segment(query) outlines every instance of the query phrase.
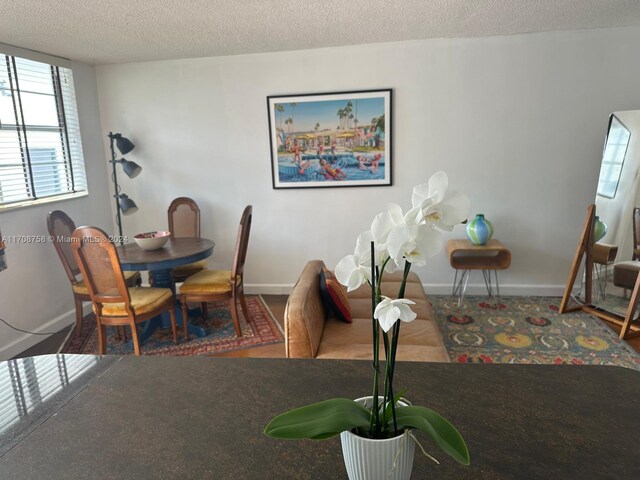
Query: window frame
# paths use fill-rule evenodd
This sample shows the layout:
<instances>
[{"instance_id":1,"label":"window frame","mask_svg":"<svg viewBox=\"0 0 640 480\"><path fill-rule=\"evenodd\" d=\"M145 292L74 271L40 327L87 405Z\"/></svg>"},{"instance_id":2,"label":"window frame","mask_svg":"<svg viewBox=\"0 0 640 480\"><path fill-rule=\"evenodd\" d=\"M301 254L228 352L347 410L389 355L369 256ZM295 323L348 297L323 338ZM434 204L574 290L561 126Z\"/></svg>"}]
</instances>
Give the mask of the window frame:
<instances>
[{"instance_id":1,"label":"window frame","mask_svg":"<svg viewBox=\"0 0 640 480\"><path fill-rule=\"evenodd\" d=\"M83 188L76 191L68 191L56 194L39 197L32 197L0 204L0 213L11 210L88 196L89 192L85 158L82 146L82 138L79 125L77 90L74 83L72 91L75 113L75 118L78 123L77 130L77 139L75 132L73 135L79 147L79 153L74 158L69 143L72 135L69 131L65 112L62 118L58 115L58 127L51 127L51 131L64 128L65 134L60 141L69 158L64 160L71 172L69 180L74 188L77 182L83 183ZM44 63L55 68L59 67L69 69L72 78L74 72L70 60L20 48L0 43L0 54L4 62L5 56L14 57ZM24 154L18 159L29 172L29 177L26 181L31 182L31 189L37 180L31 176L31 162L28 154ZM53 97L57 105L64 100L64 94L58 82L54 80L53 85L55 92ZM19 118L17 128L23 130L29 126L24 124L23 118ZM74 173L75 167L74 162L82 165L81 171ZM39 149L35 145L32 149ZM64 125L59 124L62 120ZM81 174L82 178L76 176Z\"/></svg>"},{"instance_id":2,"label":"window frame","mask_svg":"<svg viewBox=\"0 0 640 480\"><path fill-rule=\"evenodd\" d=\"M605 198L612 199L616 196L630 141L631 133L627 126L614 114L611 114L604 146L601 167L598 182L597 195Z\"/></svg>"}]
</instances>

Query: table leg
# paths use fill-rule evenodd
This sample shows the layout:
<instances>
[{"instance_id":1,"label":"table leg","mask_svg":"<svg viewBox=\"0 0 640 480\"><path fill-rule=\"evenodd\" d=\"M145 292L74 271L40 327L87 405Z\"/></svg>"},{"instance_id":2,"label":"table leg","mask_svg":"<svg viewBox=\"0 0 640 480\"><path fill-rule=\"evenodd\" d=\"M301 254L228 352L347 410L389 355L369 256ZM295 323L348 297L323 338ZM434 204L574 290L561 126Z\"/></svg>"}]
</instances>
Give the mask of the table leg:
<instances>
[{"instance_id":1,"label":"table leg","mask_svg":"<svg viewBox=\"0 0 640 480\"><path fill-rule=\"evenodd\" d=\"M495 285L497 304L497 308L499 308L500 302L500 296L498 276L498 271L495 269L483 269L482 271L489 298L494 296L493 287L492 272L494 272L495 281Z\"/></svg>"},{"instance_id":2,"label":"table leg","mask_svg":"<svg viewBox=\"0 0 640 480\"><path fill-rule=\"evenodd\" d=\"M498 308L500 308L500 304L501 302L500 298L500 294L498 278L498 271L496 270L494 270L495 276L495 280L497 296L498 304Z\"/></svg>"},{"instance_id":3,"label":"table leg","mask_svg":"<svg viewBox=\"0 0 640 480\"><path fill-rule=\"evenodd\" d=\"M608 273L608 265L594 262L593 271L596 277L595 286L596 294L595 292L596 301L602 301L606 300L606 292Z\"/></svg>"},{"instance_id":4,"label":"table leg","mask_svg":"<svg viewBox=\"0 0 640 480\"><path fill-rule=\"evenodd\" d=\"M492 270L482 270L483 277L485 282L485 284L489 298L493 296L493 291L492 278L491 274ZM497 282L497 272L496 274L496 284Z\"/></svg>"},{"instance_id":5,"label":"table leg","mask_svg":"<svg viewBox=\"0 0 640 480\"><path fill-rule=\"evenodd\" d=\"M462 302L466 291L468 280L470 274L470 270L463 270L458 282L458 269L456 269L454 281L453 294L454 298L456 295L458 298L458 307L462 306Z\"/></svg>"},{"instance_id":6,"label":"table leg","mask_svg":"<svg viewBox=\"0 0 640 480\"><path fill-rule=\"evenodd\" d=\"M143 326L142 331L139 335L139 341L141 344L148 340L156 329L161 328L171 328L170 316L168 312L165 312L160 315L142 324ZM153 270L152 281L152 286L159 288L170 288L175 295L175 286L170 269ZM206 333L205 329L187 322L187 327L189 334L198 337L205 337ZM182 311L177 301L175 307L176 320L179 331L182 326Z\"/></svg>"},{"instance_id":7,"label":"table leg","mask_svg":"<svg viewBox=\"0 0 640 480\"><path fill-rule=\"evenodd\" d=\"M458 299L458 307L461 307L467 287L470 274L470 270L462 270L456 269L455 272L452 296L457 297ZM493 270L495 279L495 289L498 305L500 304L500 294L497 269L481 269L482 273L489 298L494 296L494 285L491 273ZM463 272L458 279L459 271Z\"/></svg>"}]
</instances>

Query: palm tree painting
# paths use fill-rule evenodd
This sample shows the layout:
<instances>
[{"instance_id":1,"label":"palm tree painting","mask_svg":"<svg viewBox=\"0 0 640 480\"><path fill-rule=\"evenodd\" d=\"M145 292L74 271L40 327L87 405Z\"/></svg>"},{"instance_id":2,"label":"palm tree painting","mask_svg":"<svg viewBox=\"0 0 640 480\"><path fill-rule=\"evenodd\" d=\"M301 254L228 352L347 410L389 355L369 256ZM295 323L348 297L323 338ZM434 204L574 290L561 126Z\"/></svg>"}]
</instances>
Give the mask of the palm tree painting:
<instances>
[{"instance_id":1,"label":"palm tree painting","mask_svg":"<svg viewBox=\"0 0 640 480\"><path fill-rule=\"evenodd\" d=\"M282 121L284 114L284 107L282 104L278 104L276 105L275 106L275 111L280 114L279 117L278 126L279 124L280 129L282 129Z\"/></svg>"},{"instance_id":2,"label":"palm tree painting","mask_svg":"<svg viewBox=\"0 0 640 480\"><path fill-rule=\"evenodd\" d=\"M268 100L273 188L337 187L344 186L380 186L391 185L392 164L390 142L391 89L382 90L336 93L269 96Z\"/></svg>"}]
</instances>

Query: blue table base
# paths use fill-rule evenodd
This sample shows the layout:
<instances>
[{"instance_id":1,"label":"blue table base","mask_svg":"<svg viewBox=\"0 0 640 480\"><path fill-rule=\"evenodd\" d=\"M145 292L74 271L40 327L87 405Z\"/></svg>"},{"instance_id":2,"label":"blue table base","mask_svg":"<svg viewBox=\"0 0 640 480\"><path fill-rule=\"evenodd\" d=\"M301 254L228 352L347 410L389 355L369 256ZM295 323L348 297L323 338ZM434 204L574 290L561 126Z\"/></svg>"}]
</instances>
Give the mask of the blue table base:
<instances>
[{"instance_id":1,"label":"blue table base","mask_svg":"<svg viewBox=\"0 0 640 480\"><path fill-rule=\"evenodd\" d=\"M159 328L171 328L170 316L168 312L164 313L147 321L142 324L142 330L139 334L139 341L141 344L148 340L155 331ZM170 288L175 295L175 285L173 279L171 269L161 269L157 270L153 270L152 281L152 286L159 288ZM206 336L206 330L202 327L194 325L187 320L187 327L189 334L201 338ZM182 331L183 319L181 305L176 301L175 311L177 328L179 332ZM201 314L200 309L193 309L188 311L188 315L197 315Z\"/></svg>"}]
</instances>

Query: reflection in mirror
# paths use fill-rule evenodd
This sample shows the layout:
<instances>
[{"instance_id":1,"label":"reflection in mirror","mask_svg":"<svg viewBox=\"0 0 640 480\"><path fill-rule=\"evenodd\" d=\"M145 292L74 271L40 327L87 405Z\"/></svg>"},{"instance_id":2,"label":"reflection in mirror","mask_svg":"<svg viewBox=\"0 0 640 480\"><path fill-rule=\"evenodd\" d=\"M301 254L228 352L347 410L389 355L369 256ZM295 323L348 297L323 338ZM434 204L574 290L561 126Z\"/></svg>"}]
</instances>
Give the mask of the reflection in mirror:
<instances>
[{"instance_id":1,"label":"reflection in mirror","mask_svg":"<svg viewBox=\"0 0 640 480\"><path fill-rule=\"evenodd\" d=\"M592 250L593 268L593 283L592 302L599 308L622 316L626 316L631 294L635 286L640 264L635 253L640 253L636 244L639 239L640 219L640 195L639 183L640 169L640 111L621 111L611 115L604 146L603 155L595 202L597 219L594 228L594 237L595 243ZM598 218L605 226L606 233L598 240Z\"/></svg>"},{"instance_id":2,"label":"reflection in mirror","mask_svg":"<svg viewBox=\"0 0 640 480\"><path fill-rule=\"evenodd\" d=\"M598 184L597 196L605 197L610 199L615 198L630 137L630 132L618 118L613 113L610 117L608 130L605 142L601 167Z\"/></svg>"}]
</instances>

